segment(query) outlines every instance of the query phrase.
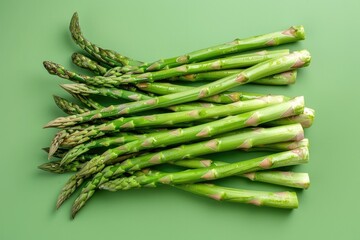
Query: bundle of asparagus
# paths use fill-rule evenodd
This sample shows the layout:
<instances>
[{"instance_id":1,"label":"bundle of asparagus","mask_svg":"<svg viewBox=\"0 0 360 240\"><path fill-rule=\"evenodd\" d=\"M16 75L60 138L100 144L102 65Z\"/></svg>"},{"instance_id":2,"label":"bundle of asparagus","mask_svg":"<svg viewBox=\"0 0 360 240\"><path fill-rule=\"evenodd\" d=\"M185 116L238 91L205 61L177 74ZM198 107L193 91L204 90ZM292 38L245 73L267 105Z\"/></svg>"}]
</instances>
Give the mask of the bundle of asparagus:
<instances>
[{"instance_id":1,"label":"bundle of asparagus","mask_svg":"<svg viewBox=\"0 0 360 240\"><path fill-rule=\"evenodd\" d=\"M60 129L53 139L50 147L43 149L48 152L48 157L58 159L43 164L38 168L55 173L75 172L63 188L58 198L57 208L83 184L82 189L72 208L72 218L98 189L113 191L144 187L154 187L160 184L170 185L179 189L219 200L282 208L298 208L298 201L295 192L265 192L221 187L207 182L230 176L240 176L252 180L294 188L307 189L310 183L308 174L271 169L307 163L308 159L308 139L304 138L304 129L312 125L315 111L304 106L304 97L296 97L233 91L234 87L249 83L269 85L287 85L295 83L298 69L309 65L311 57L308 51L272 50L268 47L304 40L304 30L302 26L295 26L283 31L242 39L192 52L184 55L147 63L129 58L114 51L101 48L86 39L80 29L78 16L75 12L71 20L70 31L73 39L88 55L77 53L72 54L73 63L92 72L93 76L85 76L68 70L56 63L45 61L44 66L49 73L76 83L60 85L85 106L80 105L54 95L55 104L68 115L49 122L45 127L55 127ZM204 155L231 150L269 152L273 154L249 160L230 163L210 160ZM164 172L156 169L156 165L167 163L184 169L177 172ZM94 96L99 95L119 101L118 106L99 102ZM157 109L157 114L149 114L147 110ZM196 86L189 85L189 82L197 82Z\"/></svg>"}]
</instances>

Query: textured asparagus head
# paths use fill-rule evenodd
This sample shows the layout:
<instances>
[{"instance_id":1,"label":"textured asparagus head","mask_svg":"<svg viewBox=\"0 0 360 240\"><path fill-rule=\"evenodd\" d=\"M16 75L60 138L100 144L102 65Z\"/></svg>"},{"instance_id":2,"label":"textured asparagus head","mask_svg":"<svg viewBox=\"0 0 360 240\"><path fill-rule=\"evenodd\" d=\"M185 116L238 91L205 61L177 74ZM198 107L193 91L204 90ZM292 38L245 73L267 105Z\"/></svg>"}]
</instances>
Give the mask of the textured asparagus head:
<instances>
[{"instance_id":1,"label":"textured asparagus head","mask_svg":"<svg viewBox=\"0 0 360 240\"><path fill-rule=\"evenodd\" d=\"M60 168L60 164L57 162L48 162L43 164L37 167L40 169L48 172L57 173L63 173L62 168Z\"/></svg>"}]
</instances>

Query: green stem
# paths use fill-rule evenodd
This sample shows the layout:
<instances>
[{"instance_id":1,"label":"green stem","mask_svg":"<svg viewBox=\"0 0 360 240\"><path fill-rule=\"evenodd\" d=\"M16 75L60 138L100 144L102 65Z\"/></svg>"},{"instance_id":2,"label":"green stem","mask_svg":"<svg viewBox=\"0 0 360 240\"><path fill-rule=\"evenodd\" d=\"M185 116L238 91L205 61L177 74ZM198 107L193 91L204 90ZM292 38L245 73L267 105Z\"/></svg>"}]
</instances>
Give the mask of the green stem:
<instances>
[{"instance_id":1,"label":"green stem","mask_svg":"<svg viewBox=\"0 0 360 240\"><path fill-rule=\"evenodd\" d=\"M189 82L204 81L215 81L222 78L227 77L231 75L239 73L243 71L243 69L236 69L232 70L223 70L207 72L202 73L192 74L181 76L175 78L171 78L170 80L175 81L185 81ZM293 71L289 71L263 78L252 82L253 84L272 85L287 85L295 83L297 75L297 71L295 70L291 70Z\"/></svg>"},{"instance_id":2,"label":"green stem","mask_svg":"<svg viewBox=\"0 0 360 240\"><path fill-rule=\"evenodd\" d=\"M295 192L269 192L248 190L228 188L224 187L220 187L213 184L188 184L184 185L176 185L177 188L196 194L214 199L218 201L226 201L238 203L243 203L252 204L256 206L264 206L280 208L293 209L298 207L298 201L297 196Z\"/></svg>"},{"instance_id":3,"label":"green stem","mask_svg":"<svg viewBox=\"0 0 360 240\"><path fill-rule=\"evenodd\" d=\"M169 83L140 83L135 85L141 90L148 92L154 93L160 95L164 95L182 92L186 92L187 91L192 90L197 87L177 85ZM227 91L225 92L201 99L202 101L216 103L231 103L239 101L243 101L255 99L266 95L262 94L245 92L241 92Z\"/></svg>"}]
</instances>

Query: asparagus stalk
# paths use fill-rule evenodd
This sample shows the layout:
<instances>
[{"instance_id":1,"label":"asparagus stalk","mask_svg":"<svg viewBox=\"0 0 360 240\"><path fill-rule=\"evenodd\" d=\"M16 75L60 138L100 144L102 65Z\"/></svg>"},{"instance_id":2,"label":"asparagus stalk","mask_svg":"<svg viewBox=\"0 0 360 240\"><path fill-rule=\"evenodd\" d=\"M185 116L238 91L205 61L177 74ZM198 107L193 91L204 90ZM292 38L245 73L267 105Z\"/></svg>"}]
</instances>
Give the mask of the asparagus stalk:
<instances>
[{"instance_id":1,"label":"asparagus stalk","mask_svg":"<svg viewBox=\"0 0 360 240\"><path fill-rule=\"evenodd\" d=\"M276 192L274 193L270 192L256 191L237 189L222 187L217 186L213 184L188 184L184 185L176 185L177 188L196 194L214 199L218 201L226 201L238 203L243 203L252 204L256 206L266 206L271 207L292 209L298 207L298 201L297 196L295 192Z\"/></svg>"},{"instance_id":2,"label":"asparagus stalk","mask_svg":"<svg viewBox=\"0 0 360 240\"><path fill-rule=\"evenodd\" d=\"M143 63L133 59L131 59L118 53L114 51L101 48L92 43L86 39L83 36L80 28L78 14L75 12L72 17L69 28L73 39L77 45L87 52L92 56L106 64L110 66L115 66L132 65L137 66L143 64Z\"/></svg>"},{"instance_id":3,"label":"asparagus stalk","mask_svg":"<svg viewBox=\"0 0 360 240\"><path fill-rule=\"evenodd\" d=\"M244 69L231 69L229 70L222 70L206 72L192 74L171 78L168 80L175 81L173 80L188 81L213 81L235 74L240 73ZM287 85L295 83L297 74L295 69L292 71L285 72L283 73L277 74L254 81L253 84L270 85ZM83 55L78 53L73 53L72 58L73 62L78 66L89 70L93 72L98 75L103 75L107 72L106 76L113 76L108 72L108 69L100 65L95 61Z\"/></svg>"},{"instance_id":4,"label":"asparagus stalk","mask_svg":"<svg viewBox=\"0 0 360 240\"><path fill-rule=\"evenodd\" d=\"M113 86L117 86L123 83L133 83L140 82L145 80L151 82L165 79L173 77L181 76L190 74L195 73L205 72L223 69L231 69L238 68L249 67L273 58L276 58L287 55L289 54L289 50L285 48L285 50L267 51L266 50L258 52L245 54L223 58L211 60L204 62L194 63L190 64L186 64L179 67L161 70L154 72L149 72L137 75L135 74L127 74L118 76L117 71L109 71L110 78L110 82L116 81ZM96 78L92 79L87 80L96 83ZM104 79L100 79L103 81Z\"/></svg>"},{"instance_id":5,"label":"asparagus stalk","mask_svg":"<svg viewBox=\"0 0 360 240\"><path fill-rule=\"evenodd\" d=\"M87 69L93 72L98 75L103 75L108 71L107 69L91 59L79 53L73 53L71 57L74 64L82 68Z\"/></svg>"},{"instance_id":6,"label":"asparagus stalk","mask_svg":"<svg viewBox=\"0 0 360 240\"><path fill-rule=\"evenodd\" d=\"M305 66L309 64L311 58L309 52L304 50L299 52L295 52L284 57L270 60L256 65L245 70L239 74L224 78L214 82L198 87L186 92L171 94L137 102L119 105L115 105L99 110L90 111L86 113L56 119L47 124L45 127L69 126L96 119L127 114L179 104L189 102L206 97L212 96L234 87L240 85L271 75Z\"/></svg>"},{"instance_id":7,"label":"asparagus stalk","mask_svg":"<svg viewBox=\"0 0 360 240\"><path fill-rule=\"evenodd\" d=\"M308 159L308 152L307 147L303 149L298 149L274 154L249 160L232 163L221 163L218 165L194 169L190 169L178 172L168 173L156 171L156 174L144 175L137 176L135 175L128 177L122 177L103 183L98 187L101 189L105 189L110 191L127 190L133 188L139 188L143 186L150 186L155 187L159 184L169 184L174 185L192 183L214 180L240 174L250 173L256 171L300 164L307 163Z\"/></svg>"},{"instance_id":8,"label":"asparagus stalk","mask_svg":"<svg viewBox=\"0 0 360 240\"><path fill-rule=\"evenodd\" d=\"M82 190L81 194L78 198L78 202L83 201L82 205L94 194L96 187L112 178L117 177L127 171L133 172L144 168L163 163L185 159L213 153L233 150L239 148L248 148L259 145L279 142L292 141L294 140L299 141L303 139L303 130L300 124L295 124L286 126L276 127L265 129L248 129L238 134L222 137L191 144L185 145L171 149L166 150L137 157L131 160L127 160L114 166L109 166L104 169L93 177ZM78 182L82 182L86 177L76 174L69 179L69 180L63 188L58 198L57 207L60 207L63 202L71 196L71 195L79 185Z\"/></svg>"},{"instance_id":9,"label":"asparagus stalk","mask_svg":"<svg viewBox=\"0 0 360 240\"><path fill-rule=\"evenodd\" d=\"M214 81L235 74L239 73L243 71L243 69L232 69L230 70L223 70L207 72L192 74L172 78L169 80L176 81L188 81L192 82L199 81ZM297 75L297 70L292 70L294 71L288 71L283 73L277 74L257 80L252 82L253 84L274 85L287 85L295 83Z\"/></svg>"},{"instance_id":10,"label":"asparagus stalk","mask_svg":"<svg viewBox=\"0 0 360 240\"><path fill-rule=\"evenodd\" d=\"M232 103L238 101L243 101L255 99L264 96L264 94L244 92L227 91L225 92L201 99L202 101L216 103ZM176 85L169 83L140 83L135 86L144 91L154 93L160 95L164 95L188 91L197 87Z\"/></svg>"},{"instance_id":11,"label":"asparagus stalk","mask_svg":"<svg viewBox=\"0 0 360 240\"><path fill-rule=\"evenodd\" d=\"M69 135L64 140L67 146L73 146L91 139L99 137L109 133L120 131L126 129L154 126L171 126L178 123L187 122L191 122L197 120L218 117L223 117L242 113L262 108L283 102L287 100L284 96L267 96L256 99L247 101L241 101L230 104L208 108L201 108L197 110L169 113L157 114L145 116L140 116L125 118L120 118L98 125L92 125L82 131L79 131Z\"/></svg>"},{"instance_id":12,"label":"asparagus stalk","mask_svg":"<svg viewBox=\"0 0 360 240\"><path fill-rule=\"evenodd\" d=\"M150 134L143 140L139 140L127 143L116 148L107 150L106 152L97 158L95 158L90 161L79 171L78 175L86 176L102 169L106 164L106 162L122 154L129 153L161 146L167 146L182 143L209 137L239 129L249 126L256 126L263 123L280 118L298 114L303 112L304 105L304 101L303 97L297 97L290 101L252 111L233 116L228 117L208 123L186 128L163 132ZM64 163L68 161L67 155L63 158Z\"/></svg>"},{"instance_id":13,"label":"asparagus stalk","mask_svg":"<svg viewBox=\"0 0 360 240\"><path fill-rule=\"evenodd\" d=\"M262 48L270 46L274 46L287 43L299 41L304 39L305 35L303 26L293 26L288 29L283 31L242 39L236 39L231 42L219 45L188 53L184 55L156 61L150 64L146 64L140 67L139 68L138 72L153 71L162 69L166 67L171 68L185 64L195 62L200 62L209 59L229 54L243 52L249 50Z\"/></svg>"},{"instance_id":14,"label":"asparagus stalk","mask_svg":"<svg viewBox=\"0 0 360 240\"><path fill-rule=\"evenodd\" d=\"M260 145L259 145L255 148L243 149L241 150L250 151L271 151L269 152L276 151L281 151L292 150L297 148L306 147L308 148L309 146L309 140L305 138L300 141L282 142L272 144Z\"/></svg>"},{"instance_id":15,"label":"asparagus stalk","mask_svg":"<svg viewBox=\"0 0 360 240\"><path fill-rule=\"evenodd\" d=\"M252 181L255 181L267 183L284 186L296 188L306 189L309 187L310 183L309 177L307 173L302 173L279 171L260 171L258 172L238 173L234 175L245 178L246 178ZM215 166L221 166L228 165L228 163L219 161L214 161L207 159L194 159L190 160L182 160L171 163L178 166L183 166L189 168L201 168Z\"/></svg>"},{"instance_id":16,"label":"asparagus stalk","mask_svg":"<svg viewBox=\"0 0 360 240\"><path fill-rule=\"evenodd\" d=\"M137 100L146 100L152 98L144 94L134 92L116 88L107 88L95 87L84 84L64 84L60 86L67 91L71 93L81 94L86 96L92 94L100 95L109 97L117 99L121 98L123 99L127 99L132 101ZM195 87L177 85L166 83L141 83L136 85L139 89L147 92L154 93L159 95L163 95L185 91L193 89ZM263 96L264 94L253 93L243 92L232 92L229 91L212 96L200 100L207 102L220 103L230 103L235 102L241 100L249 100Z\"/></svg>"},{"instance_id":17,"label":"asparagus stalk","mask_svg":"<svg viewBox=\"0 0 360 240\"><path fill-rule=\"evenodd\" d=\"M177 154L170 157L166 154L174 150L174 149L162 151L163 155L170 158L163 158L159 161L155 161L147 158L147 155L132 159L132 161L127 160L119 164L105 168L103 171L95 175L93 179L87 183L78 197L75 201L72 208L72 216L74 217L79 210L84 206L86 202L94 193L97 187L104 184L109 181L109 179L117 177L126 171L136 171L146 167L168 161L169 159L174 160L183 158L184 155L179 156L179 149L176 148ZM243 170L234 171L229 167L225 166L226 172L235 174L235 172L241 173L251 172L256 169L260 170L273 168L283 166L290 165L294 163L306 162L308 158L308 148L300 148L300 149L274 154L269 156L241 162L239 163L242 167L236 168ZM191 145L183 146L182 153L184 154L187 147L193 148L196 145L195 152L190 153L192 157L200 155L205 152L210 152L205 150L204 149L209 147L202 146L198 144L193 144ZM201 179L203 175L205 180L209 180L217 177L218 176L212 169L195 176ZM211 152L218 151L224 151L230 144L230 142L223 138L225 141L218 141L217 149L211 149ZM167 184L174 184L177 182L181 182L181 180L177 178L165 177L163 182ZM185 173L185 178L192 176ZM239 146L237 143L233 148ZM267 141L271 139L275 142L272 138L268 138ZM267 129L262 132L263 133L270 129ZM280 136L276 134L276 138ZM282 134L289 134L288 130L287 133ZM242 138L243 142L246 140ZM261 139L266 141L265 138Z\"/></svg>"},{"instance_id":18,"label":"asparagus stalk","mask_svg":"<svg viewBox=\"0 0 360 240\"><path fill-rule=\"evenodd\" d=\"M81 114L90 111L88 108L82 107L63 98L55 95L53 95L53 98L57 106L64 112L71 115L74 114Z\"/></svg>"}]
</instances>

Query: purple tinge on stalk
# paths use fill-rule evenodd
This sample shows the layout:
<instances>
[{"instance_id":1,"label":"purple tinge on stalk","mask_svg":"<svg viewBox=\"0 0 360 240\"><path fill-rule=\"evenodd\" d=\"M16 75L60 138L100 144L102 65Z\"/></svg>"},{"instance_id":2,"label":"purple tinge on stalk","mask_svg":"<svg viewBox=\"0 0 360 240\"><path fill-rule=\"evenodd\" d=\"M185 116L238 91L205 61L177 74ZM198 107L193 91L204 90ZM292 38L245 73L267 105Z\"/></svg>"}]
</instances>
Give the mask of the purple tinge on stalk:
<instances>
[{"instance_id":1,"label":"purple tinge on stalk","mask_svg":"<svg viewBox=\"0 0 360 240\"><path fill-rule=\"evenodd\" d=\"M245 125L248 126L257 126L259 122L259 114L256 112L253 114L246 120Z\"/></svg>"},{"instance_id":2,"label":"purple tinge on stalk","mask_svg":"<svg viewBox=\"0 0 360 240\"><path fill-rule=\"evenodd\" d=\"M275 46L276 45L276 41L273 39L271 39L264 44L267 46Z\"/></svg>"},{"instance_id":3,"label":"purple tinge on stalk","mask_svg":"<svg viewBox=\"0 0 360 240\"><path fill-rule=\"evenodd\" d=\"M292 78L294 73L291 71L286 71L288 72L284 72L280 74L281 76L287 79L291 79Z\"/></svg>"},{"instance_id":4,"label":"purple tinge on stalk","mask_svg":"<svg viewBox=\"0 0 360 240\"><path fill-rule=\"evenodd\" d=\"M144 116L143 118L149 121L155 121L156 119L157 118L153 115L147 115L149 116Z\"/></svg>"},{"instance_id":5,"label":"purple tinge on stalk","mask_svg":"<svg viewBox=\"0 0 360 240\"><path fill-rule=\"evenodd\" d=\"M183 64L188 62L189 58L187 55L182 55L184 56L179 56L176 60L177 63L183 63Z\"/></svg>"},{"instance_id":6,"label":"purple tinge on stalk","mask_svg":"<svg viewBox=\"0 0 360 240\"><path fill-rule=\"evenodd\" d=\"M201 176L201 178L202 178L206 180L211 180L216 179L217 176L216 171L217 170L212 169L206 172L206 173Z\"/></svg>"},{"instance_id":7,"label":"purple tinge on stalk","mask_svg":"<svg viewBox=\"0 0 360 240\"><path fill-rule=\"evenodd\" d=\"M248 149L252 147L252 141L248 139L246 140L239 146L236 148L243 149Z\"/></svg>"},{"instance_id":8,"label":"purple tinge on stalk","mask_svg":"<svg viewBox=\"0 0 360 240\"><path fill-rule=\"evenodd\" d=\"M253 181L255 178L255 173L253 172L249 172L251 173L246 173L242 175L249 179Z\"/></svg>"},{"instance_id":9,"label":"purple tinge on stalk","mask_svg":"<svg viewBox=\"0 0 360 240\"><path fill-rule=\"evenodd\" d=\"M231 94L227 94L231 100L235 102L235 101L239 101L240 99L240 94L236 93L229 93Z\"/></svg>"},{"instance_id":10,"label":"purple tinge on stalk","mask_svg":"<svg viewBox=\"0 0 360 240\"><path fill-rule=\"evenodd\" d=\"M282 34L294 37L296 32L296 30L292 27L290 27L290 28L282 32Z\"/></svg>"},{"instance_id":11,"label":"purple tinge on stalk","mask_svg":"<svg viewBox=\"0 0 360 240\"><path fill-rule=\"evenodd\" d=\"M205 89L200 90L199 94L199 98L203 98L209 95L209 93L210 93L208 88L203 88Z\"/></svg>"},{"instance_id":12,"label":"purple tinge on stalk","mask_svg":"<svg viewBox=\"0 0 360 240\"><path fill-rule=\"evenodd\" d=\"M257 206L261 206L262 204L260 199L253 198L255 199L251 199L251 200L247 202L250 204L256 205Z\"/></svg>"},{"instance_id":13,"label":"purple tinge on stalk","mask_svg":"<svg viewBox=\"0 0 360 240\"><path fill-rule=\"evenodd\" d=\"M211 127L206 127L204 128L200 131L200 132L195 135L198 137L207 137L209 136L211 131Z\"/></svg>"},{"instance_id":14,"label":"purple tinge on stalk","mask_svg":"<svg viewBox=\"0 0 360 240\"><path fill-rule=\"evenodd\" d=\"M182 134L182 130L178 128L178 129L173 130L168 133L171 135L176 136L180 136Z\"/></svg>"},{"instance_id":15,"label":"purple tinge on stalk","mask_svg":"<svg viewBox=\"0 0 360 240\"><path fill-rule=\"evenodd\" d=\"M292 140L295 141L302 141L300 140L304 139L304 131L302 131L296 135Z\"/></svg>"},{"instance_id":16,"label":"purple tinge on stalk","mask_svg":"<svg viewBox=\"0 0 360 240\"><path fill-rule=\"evenodd\" d=\"M156 164L160 164L161 162L161 155L159 154L158 154L154 155L154 156L150 158L149 163Z\"/></svg>"},{"instance_id":17,"label":"purple tinge on stalk","mask_svg":"<svg viewBox=\"0 0 360 240\"><path fill-rule=\"evenodd\" d=\"M264 169L269 169L272 165L272 163L271 158L268 157L266 158L260 162L259 166Z\"/></svg>"},{"instance_id":18,"label":"purple tinge on stalk","mask_svg":"<svg viewBox=\"0 0 360 240\"><path fill-rule=\"evenodd\" d=\"M204 167L208 167L211 166L212 162L212 160L201 160L200 162Z\"/></svg>"},{"instance_id":19,"label":"purple tinge on stalk","mask_svg":"<svg viewBox=\"0 0 360 240\"><path fill-rule=\"evenodd\" d=\"M205 144L205 146L214 151L218 150L219 141L215 139L213 139L209 141Z\"/></svg>"},{"instance_id":20,"label":"purple tinge on stalk","mask_svg":"<svg viewBox=\"0 0 360 240\"><path fill-rule=\"evenodd\" d=\"M246 82L247 81L247 77L242 73L241 73L239 74L238 74L235 80L236 82L241 83Z\"/></svg>"},{"instance_id":21,"label":"purple tinge on stalk","mask_svg":"<svg viewBox=\"0 0 360 240\"><path fill-rule=\"evenodd\" d=\"M214 70L218 70L221 69L221 62L222 61L218 60L216 61L211 64L211 68Z\"/></svg>"},{"instance_id":22,"label":"purple tinge on stalk","mask_svg":"<svg viewBox=\"0 0 360 240\"><path fill-rule=\"evenodd\" d=\"M200 117L199 110L193 110L188 113L189 116L194 118L199 117Z\"/></svg>"},{"instance_id":23,"label":"purple tinge on stalk","mask_svg":"<svg viewBox=\"0 0 360 240\"><path fill-rule=\"evenodd\" d=\"M214 194L207 195L209 196L209 197L215 200L220 201L222 198L222 194L218 193Z\"/></svg>"},{"instance_id":24,"label":"purple tinge on stalk","mask_svg":"<svg viewBox=\"0 0 360 240\"><path fill-rule=\"evenodd\" d=\"M177 72L187 72L187 68L188 70L187 66L183 65L184 66L180 66L175 68Z\"/></svg>"},{"instance_id":25,"label":"purple tinge on stalk","mask_svg":"<svg viewBox=\"0 0 360 240\"><path fill-rule=\"evenodd\" d=\"M137 94L132 94L134 95L131 95L127 98L137 101L141 99L141 97Z\"/></svg>"},{"instance_id":26,"label":"purple tinge on stalk","mask_svg":"<svg viewBox=\"0 0 360 240\"><path fill-rule=\"evenodd\" d=\"M145 104L150 105L155 105L157 103L156 99L150 99L146 101Z\"/></svg>"}]
</instances>

